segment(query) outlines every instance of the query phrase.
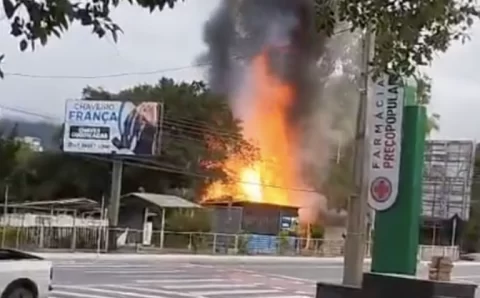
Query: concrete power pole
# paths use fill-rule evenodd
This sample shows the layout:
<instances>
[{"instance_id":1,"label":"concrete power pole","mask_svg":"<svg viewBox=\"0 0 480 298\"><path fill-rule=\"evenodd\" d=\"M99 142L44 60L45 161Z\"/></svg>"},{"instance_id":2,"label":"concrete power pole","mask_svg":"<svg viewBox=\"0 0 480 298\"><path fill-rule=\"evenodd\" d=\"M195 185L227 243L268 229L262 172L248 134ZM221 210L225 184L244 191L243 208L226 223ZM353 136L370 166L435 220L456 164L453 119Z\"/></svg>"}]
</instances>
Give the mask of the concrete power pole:
<instances>
[{"instance_id":1,"label":"concrete power pole","mask_svg":"<svg viewBox=\"0 0 480 298\"><path fill-rule=\"evenodd\" d=\"M368 27L363 37L362 52L361 78L359 83L360 95L358 107L355 140L355 153L353 171L355 187L354 192L349 201L348 208L348 218L344 257L343 284L353 286L361 286L363 270L363 264L365 253L366 227L366 218L368 210L367 202L368 200L368 165L369 158L368 154L369 142L367 135L366 127L369 92L369 83L370 71L369 66L374 48L374 33Z\"/></svg>"}]
</instances>

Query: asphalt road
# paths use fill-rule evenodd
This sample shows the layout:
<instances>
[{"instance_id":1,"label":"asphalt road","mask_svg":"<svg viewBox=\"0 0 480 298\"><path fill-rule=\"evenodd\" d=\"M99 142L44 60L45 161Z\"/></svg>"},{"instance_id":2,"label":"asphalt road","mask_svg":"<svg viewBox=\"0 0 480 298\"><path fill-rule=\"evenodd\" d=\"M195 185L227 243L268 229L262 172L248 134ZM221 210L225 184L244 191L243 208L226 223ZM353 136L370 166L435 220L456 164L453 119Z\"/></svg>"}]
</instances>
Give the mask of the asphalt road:
<instances>
[{"instance_id":1,"label":"asphalt road","mask_svg":"<svg viewBox=\"0 0 480 298\"><path fill-rule=\"evenodd\" d=\"M54 261L54 290L51 297L55 298L200 298L314 298L315 281L340 282L342 274L342 264L337 262L313 264L305 263L280 262L270 263L250 263L203 261L202 262L163 260L101 260ZM454 277L459 280L480 283L480 263L473 265L457 265L454 269ZM426 275L426 268L420 268L419 275Z\"/></svg>"}]
</instances>

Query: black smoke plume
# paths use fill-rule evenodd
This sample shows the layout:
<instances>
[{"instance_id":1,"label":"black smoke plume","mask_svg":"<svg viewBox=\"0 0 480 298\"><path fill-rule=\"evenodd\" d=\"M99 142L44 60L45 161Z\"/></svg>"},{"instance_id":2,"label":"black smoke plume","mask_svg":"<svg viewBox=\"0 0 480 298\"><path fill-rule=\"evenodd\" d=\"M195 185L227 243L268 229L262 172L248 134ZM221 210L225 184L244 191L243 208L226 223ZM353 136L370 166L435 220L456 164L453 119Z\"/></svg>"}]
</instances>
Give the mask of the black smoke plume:
<instances>
[{"instance_id":1,"label":"black smoke plume","mask_svg":"<svg viewBox=\"0 0 480 298\"><path fill-rule=\"evenodd\" d=\"M292 127L299 129L298 124L308 113L311 109L311 104L316 98L318 86L318 80L315 76L315 66L319 56L315 29L313 0L223 0L206 24L204 30L204 40L209 48L202 60L209 63L209 82L212 90L223 94L232 95L242 84L240 80L242 69L247 64L256 56L262 53L268 53L269 67L276 77L280 78L292 86L296 96L288 112Z\"/></svg>"}]
</instances>

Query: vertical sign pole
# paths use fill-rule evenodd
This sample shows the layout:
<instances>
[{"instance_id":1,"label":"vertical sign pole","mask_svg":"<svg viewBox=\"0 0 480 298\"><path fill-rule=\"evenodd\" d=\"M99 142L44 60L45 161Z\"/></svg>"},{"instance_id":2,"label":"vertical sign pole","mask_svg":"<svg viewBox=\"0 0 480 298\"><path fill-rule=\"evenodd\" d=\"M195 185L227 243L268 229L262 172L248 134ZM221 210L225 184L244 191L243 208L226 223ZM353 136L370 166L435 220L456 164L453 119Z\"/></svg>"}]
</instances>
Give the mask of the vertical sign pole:
<instances>
[{"instance_id":1,"label":"vertical sign pole","mask_svg":"<svg viewBox=\"0 0 480 298\"><path fill-rule=\"evenodd\" d=\"M114 250L116 247L116 237L117 239L116 229L118 225L118 221L120 205L121 190L121 186L123 166L123 161L119 158L114 157L111 175L111 191L109 205L109 211L108 215L110 231L109 236L110 234L109 245L110 249Z\"/></svg>"},{"instance_id":2,"label":"vertical sign pole","mask_svg":"<svg viewBox=\"0 0 480 298\"><path fill-rule=\"evenodd\" d=\"M366 218L368 211L367 201L368 191L368 183L366 175L366 166L368 147L366 135L367 112L369 93L368 95L369 79L370 75L369 70L369 63L373 52L375 35L368 26L364 36L363 45L362 77L360 89L360 99L358 107L355 142L355 152L354 167L353 171L355 187L354 193L351 197L348 204L348 215L345 248L343 279L343 285L360 286L362 280L363 268L363 263L365 255L365 250Z\"/></svg>"}]
</instances>

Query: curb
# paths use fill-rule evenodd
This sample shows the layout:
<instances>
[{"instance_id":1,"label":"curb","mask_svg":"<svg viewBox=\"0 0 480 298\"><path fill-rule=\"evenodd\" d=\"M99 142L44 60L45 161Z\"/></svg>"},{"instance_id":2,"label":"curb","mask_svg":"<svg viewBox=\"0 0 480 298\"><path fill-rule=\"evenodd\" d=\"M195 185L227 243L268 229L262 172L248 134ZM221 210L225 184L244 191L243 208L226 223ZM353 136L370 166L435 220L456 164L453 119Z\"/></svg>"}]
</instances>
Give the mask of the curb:
<instances>
[{"instance_id":1,"label":"curb","mask_svg":"<svg viewBox=\"0 0 480 298\"><path fill-rule=\"evenodd\" d=\"M208 255L168 254L106 254L84 253L37 253L30 253L36 255L48 260L55 261L69 260L74 261L84 260L91 261L118 261L123 260L142 261L140 260L149 261L155 260L170 261L175 261L210 262L219 263L223 262L246 263L299 263L322 264L329 264L343 266L343 257L302 257L280 256L250 256ZM454 266L480 266L480 262L458 261ZM419 266L428 266L429 261L418 261ZM371 264L371 259L365 259L364 264Z\"/></svg>"},{"instance_id":2,"label":"curb","mask_svg":"<svg viewBox=\"0 0 480 298\"><path fill-rule=\"evenodd\" d=\"M162 255L146 255L124 254L100 254L78 253L31 253L49 260L119 260L152 260L175 261L195 261L218 262L267 262L306 263L328 263L332 264L343 263L343 258L329 258L307 257L293 257L271 256L225 256L203 255L172 255L168 254Z\"/></svg>"}]
</instances>

